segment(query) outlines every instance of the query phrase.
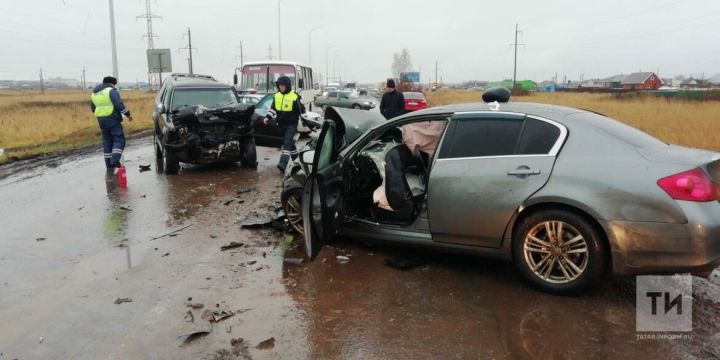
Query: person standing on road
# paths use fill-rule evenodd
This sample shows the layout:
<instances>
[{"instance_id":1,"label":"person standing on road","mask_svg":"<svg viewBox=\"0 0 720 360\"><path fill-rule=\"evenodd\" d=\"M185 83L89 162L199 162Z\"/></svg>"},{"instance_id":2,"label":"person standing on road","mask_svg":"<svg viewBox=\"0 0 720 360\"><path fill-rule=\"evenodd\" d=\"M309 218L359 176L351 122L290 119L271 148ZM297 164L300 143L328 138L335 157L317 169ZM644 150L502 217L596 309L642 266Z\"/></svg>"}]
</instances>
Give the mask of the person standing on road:
<instances>
[{"instance_id":1,"label":"person standing on road","mask_svg":"<svg viewBox=\"0 0 720 360\"><path fill-rule=\"evenodd\" d=\"M277 168L284 172L291 156L294 160L297 155L297 150L295 144L295 136L297 132L299 116L305 113L305 108L301 101L301 96L292 90L291 79L286 76L282 76L277 79L276 85L278 90L274 95L274 100L271 107L263 121L266 126L270 120L275 120L283 135L283 142L281 155Z\"/></svg>"},{"instance_id":2,"label":"person standing on road","mask_svg":"<svg viewBox=\"0 0 720 360\"><path fill-rule=\"evenodd\" d=\"M404 97L402 93L397 91L394 79L388 79L385 88L385 94L383 94L380 105L380 112L388 120L401 115L405 113L405 108Z\"/></svg>"},{"instance_id":3,"label":"person standing on road","mask_svg":"<svg viewBox=\"0 0 720 360\"><path fill-rule=\"evenodd\" d=\"M116 168L120 168L120 161L125 145L125 138L122 124L123 116L127 117L129 121L133 120L129 110L125 106L121 99L118 90L114 88L117 84L117 79L111 76L103 77L103 83L94 87L90 103L91 109L98 121L101 132L104 158L107 170L112 171Z\"/></svg>"}]
</instances>

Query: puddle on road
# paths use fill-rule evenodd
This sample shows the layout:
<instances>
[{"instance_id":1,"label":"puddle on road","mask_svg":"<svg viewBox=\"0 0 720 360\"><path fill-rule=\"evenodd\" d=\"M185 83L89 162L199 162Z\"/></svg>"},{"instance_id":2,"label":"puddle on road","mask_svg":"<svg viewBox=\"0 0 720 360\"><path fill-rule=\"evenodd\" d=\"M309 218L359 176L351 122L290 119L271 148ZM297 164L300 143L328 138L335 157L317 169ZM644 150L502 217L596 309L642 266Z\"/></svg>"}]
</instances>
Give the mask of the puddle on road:
<instances>
[{"instance_id":1,"label":"puddle on road","mask_svg":"<svg viewBox=\"0 0 720 360\"><path fill-rule=\"evenodd\" d=\"M536 291L523 282L509 264L478 258L448 255L406 249L371 247L355 243L342 242L333 247L323 249L315 262L298 266L287 264L283 273L287 290L303 312L307 327L310 358L524 358L653 358L713 356L701 345L664 340L637 340L635 328L635 282L625 279L608 279L590 293L574 297L552 296ZM403 271L384 266L384 259L406 255L424 265ZM347 264L336 260L338 255L349 256ZM287 256L303 257L300 249Z\"/></svg>"}]
</instances>

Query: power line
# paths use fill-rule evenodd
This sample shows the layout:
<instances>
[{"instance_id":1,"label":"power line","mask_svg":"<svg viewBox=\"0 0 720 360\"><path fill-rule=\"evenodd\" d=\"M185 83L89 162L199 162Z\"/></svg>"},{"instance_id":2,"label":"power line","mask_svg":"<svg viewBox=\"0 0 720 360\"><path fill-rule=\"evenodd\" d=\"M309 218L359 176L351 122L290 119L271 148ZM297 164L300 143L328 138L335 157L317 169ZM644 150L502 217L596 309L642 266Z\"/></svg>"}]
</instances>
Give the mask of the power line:
<instances>
[{"instance_id":1,"label":"power line","mask_svg":"<svg viewBox=\"0 0 720 360\"><path fill-rule=\"evenodd\" d=\"M515 40L513 44L510 45L515 47L514 48L514 58L513 79L513 87L511 88L515 89L516 87L517 61L517 49L518 45L526 46L524 45L526 44L518 44L518 34L523 32L518 29L518 25L516 22L515 33Z\"/></svg>"},{"instance_id":2,"label":"power line","mask_svg":"<svg viewBox=\"0 0 720 360\"><path fill-rule=\"evenodd\" d=\"M188 52L189 56L188 61L189 72L192 76L193 72L193 65L192 54L193 50L191 38L191 31L189 27L188 28L187 32L188 33L183 33L183 38L185 34L187 34L188 38L188 46L178 49L181 50L188 50Z\"/></svg>"},{"instance_id":3,"label":"power line","mask_svg":"<svg viewBox=\"0 0 720 360\"><path fill-rule=\"evenodd\" d=\"M153 33L153 19L161 19L163 18L152 13L151 4L151 0L146 0L146 9L145 14L140 15L136 16L136 19L145 19L147 28L146 32L143 36L143 38L147 38L147 49L149 50L154 49L154 38L159 37ZM148 82L151 88L152 88L156 82L158 89L161 85L158 77L148 69Z\"/></svg>"}]
</instances>

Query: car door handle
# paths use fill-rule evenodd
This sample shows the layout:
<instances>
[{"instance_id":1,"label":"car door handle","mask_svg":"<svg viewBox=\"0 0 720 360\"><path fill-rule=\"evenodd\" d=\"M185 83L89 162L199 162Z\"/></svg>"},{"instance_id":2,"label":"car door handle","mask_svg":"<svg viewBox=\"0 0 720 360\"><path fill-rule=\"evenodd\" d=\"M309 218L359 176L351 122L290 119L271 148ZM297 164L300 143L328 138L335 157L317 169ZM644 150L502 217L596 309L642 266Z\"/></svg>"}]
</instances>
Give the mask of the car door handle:
<instances>
[{"instance_id":1,"label":"car door handle","mask_svg":"<svg viewBox=\"0 0 720 360\"><path fill-rule=\"evenodd\" d=\"M507 172L507 175L516 176L521 176L538 175L542 172L538 169L532 169L525 167L520 167L520 168L513 170Z\"/></svg>"}]
</instances>

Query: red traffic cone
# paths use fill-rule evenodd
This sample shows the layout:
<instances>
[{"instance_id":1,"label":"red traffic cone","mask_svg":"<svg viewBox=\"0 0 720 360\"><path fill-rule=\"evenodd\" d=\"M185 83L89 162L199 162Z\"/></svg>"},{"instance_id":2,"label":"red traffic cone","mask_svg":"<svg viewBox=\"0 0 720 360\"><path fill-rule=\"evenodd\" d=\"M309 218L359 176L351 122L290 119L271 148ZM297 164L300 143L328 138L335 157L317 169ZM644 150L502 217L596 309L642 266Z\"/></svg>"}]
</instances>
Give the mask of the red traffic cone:
<instances>
[{"instance_id":1,"label":"red traffic cone","mask_svg":"<svg viewBox=\"0 0 720 360\"><path fill-rule=\"evenodd\" d=\"M121 187L125 187L127 186L126 169L124 165L120 165L117 172L118 182L119 186Z\"/></svg>"}]
</instances>

